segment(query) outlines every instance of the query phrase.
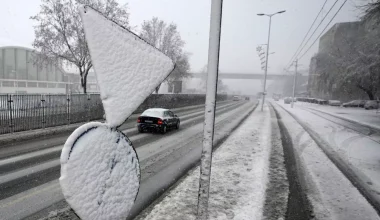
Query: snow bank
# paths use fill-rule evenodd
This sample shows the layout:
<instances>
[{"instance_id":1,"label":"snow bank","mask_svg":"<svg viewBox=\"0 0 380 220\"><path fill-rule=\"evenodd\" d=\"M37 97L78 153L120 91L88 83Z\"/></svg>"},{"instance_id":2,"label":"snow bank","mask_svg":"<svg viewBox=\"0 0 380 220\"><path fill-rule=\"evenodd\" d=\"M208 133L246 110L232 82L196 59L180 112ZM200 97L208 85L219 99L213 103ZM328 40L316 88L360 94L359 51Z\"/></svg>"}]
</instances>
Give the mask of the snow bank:
<instances>
[{"instance_id":1,"label":"snow bank","mask_svg":"<svg viewBox=\"0 0 380 220\"><path fill-rule=\"evenodd\" d=\"M110 129L107 125L97 122L93 122L84 125L75 130L70 136L64 145L61 156L61 175L60 180L61 188L66 200L70 205L82 219L125 219L134 202L139 188L140 172L137 155L131 143L123 133Z\"/></svg>"},{"instance_id":2,"label":"snow bank","mask_svg":"<svg viewBox=\"0 0 380 220\"><path fill-rule=\"evenodd\" d=\"M209 208L209 219L261 219L267 182L267 175L269 167L270 137L270 119L268 107L264 112L257 111L247 118L243 124L232 133L213 155L211 178ZM140 216L140 219L154 220L163 219L167 220L188 219L196 219L198 191L199 185L199 166L197 168L189 172L187 176L163 198L160 202L155 205L149 213L145 213L144 217Z\"/></svg>"},{"instance_id":3,"label":"snow bank","mask_svg":"<svg viewBox=\"0 0 380 220\"><path fill-rule=\"evenodd\" d=\"M78 8L84 24L84 28L99 87L103 104L105 110L107 122L111 127L116 127L123 123L132 113L154 90L170 73L174 67L172 60L161 52L141 39L136 35L128 30L107 19L94 10L86 6Z\"/></svg>"}]
</instances>

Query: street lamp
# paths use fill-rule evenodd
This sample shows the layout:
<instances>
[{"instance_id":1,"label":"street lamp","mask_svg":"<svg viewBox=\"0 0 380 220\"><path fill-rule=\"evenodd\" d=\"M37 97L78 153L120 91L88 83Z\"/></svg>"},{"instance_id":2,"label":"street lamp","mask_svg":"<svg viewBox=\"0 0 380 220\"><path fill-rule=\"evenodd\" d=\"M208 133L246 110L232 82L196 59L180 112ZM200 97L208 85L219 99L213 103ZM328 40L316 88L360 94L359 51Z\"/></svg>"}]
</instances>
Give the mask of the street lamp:
<instances>
[{"instance_id":1,"label":"street lamp","mask_svg":"<svg viewBox=\"0 0 380 220\"><path fill-rule=\"evenodd\" d=\"M272 16L277 15L275 14L280 14L285 12L285 10L283 10L272 14L268 14L260 13L256 15L261 16L268 16L269 18L269 23L268 38L267 42L266 59L264 81L263 94L261 107L261 111L263 111L263 107L265 99L266 91L266 80L267 76L268 62L268 56L270 40L271 22Z\"/></svg>"}]
</instances>

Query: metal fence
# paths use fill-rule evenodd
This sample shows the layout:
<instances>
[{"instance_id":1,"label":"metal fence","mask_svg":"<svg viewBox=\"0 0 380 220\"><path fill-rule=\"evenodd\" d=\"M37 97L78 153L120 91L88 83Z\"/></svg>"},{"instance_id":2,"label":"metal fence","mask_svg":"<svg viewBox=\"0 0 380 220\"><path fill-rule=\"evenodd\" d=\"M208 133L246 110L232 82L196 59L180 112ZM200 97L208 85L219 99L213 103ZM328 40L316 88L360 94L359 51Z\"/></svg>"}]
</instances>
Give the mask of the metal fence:
<instances>
[{"instance_id":1,"label":"metal fence","mask_svg":"<svg viewBox=\"0 0 380 220\"><path fill-rule=\"evenodd\" d=\"M9 94L5 95L0 95L0 134L50 127L94 120L102 118L104 113L102 103L99 94L82 94L60 95L12 95Z\"/></svg>"}]
</instances>

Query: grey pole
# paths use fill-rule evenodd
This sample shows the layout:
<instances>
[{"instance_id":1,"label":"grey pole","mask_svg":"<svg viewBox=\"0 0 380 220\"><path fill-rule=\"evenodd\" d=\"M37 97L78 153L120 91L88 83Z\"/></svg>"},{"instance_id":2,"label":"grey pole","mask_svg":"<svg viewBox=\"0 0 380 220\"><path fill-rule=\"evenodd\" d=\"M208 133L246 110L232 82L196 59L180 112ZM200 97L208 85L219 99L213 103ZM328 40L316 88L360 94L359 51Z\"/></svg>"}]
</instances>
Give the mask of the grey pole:
<instances>
[{"instance_id":1,"label":"grey pole","mask_svg":"<svg viewBox=\"0 0 380 220\"><path fill-rule=\"evenodd\" d=\"M205 117L203 135L203 146L201 158L200 172L198 197L197 218L199 220L208 220L208 205L210 182L211 171L212 153L214 133L215 112L218 72L219 60L220 40L221 28L222 10L223 0L212 0L211 5L210 30L209 41L207 80L206 100L205 107Z\"/></svg>"},{"instance_id":2,"label":"grey pole","mask_svg":"<svg viewBox=\"0 0 380 220\"><path fill-rule=\"evenodd\" d=\"M265 97L266 93L265 94L266 86L267 71L268 65L268 58L270 39L271 23L271 19L273 15L269 15L269 24L268 37L267 42L266 59L265 69L264 80L263 91L262 98L261 111L263 111L263 106L265 101Z\"/></svg>"},{"instance_id":3,"label":"grey pole","mask_svg":"<svg viewBox=\"0 0 380 220\"><path fill-rule=\"evenodd\" d=\"M275 14L280 14L285 12L285 10L281 11L280 11L273 14L265 14L261 13L256 15L260 16L264 16L264 15L269 17L269 25L268 36L267 43L266 60L265 70L264 79L263 93L262 96L261 111L263 111L263 106L265 101L266 89L267 70L268 68L268 58L269 48L270 40L271 24L271 20L272 16L277 15Z\"/></svg>"},{"instance_id":4,"label":"grey pole","mask_svg":"<svg viewBox=\"0 0 380 220\"><path fill-rule=\"evenodd\" d=\"M298 72L297 74L298 59L296 59L295 62L295 71L293 85L293 90L292 97L291 108L293 108L294 104L295 93L296 89L297 78Z\"/></svg>"}]
</instances>

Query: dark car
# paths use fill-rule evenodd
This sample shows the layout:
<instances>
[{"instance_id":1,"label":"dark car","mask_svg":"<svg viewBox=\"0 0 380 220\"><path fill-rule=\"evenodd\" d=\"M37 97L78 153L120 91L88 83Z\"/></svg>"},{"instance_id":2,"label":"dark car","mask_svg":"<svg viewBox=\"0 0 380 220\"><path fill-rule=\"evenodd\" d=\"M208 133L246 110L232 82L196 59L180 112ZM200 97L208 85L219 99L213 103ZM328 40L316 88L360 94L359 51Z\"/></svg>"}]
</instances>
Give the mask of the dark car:
<instances>
[{"instance_id":1,"label":"dark car","mask_svg":"<svg viewBox=\"0 0 380 220\"><path fill-rule=\"evenodd\" d=\"M367 110L374 109L378 109L379 107L379 105L377 101L375 100L370 100L366 102L364 106L365 109Z\"/></svg>"},{"instance_id":2,"label":"dark car","mask_svg":"<svg viewBox=\"0 0 380 220\"><path fill-rule=\"evenodd\" d=\"M177 115L176 115L171 111L167 109L159 108L151 108L146 110L138 117L137 122L137 127L139 132L141 133L145 131L151 131L160 132L164 134L166 133L168 129L173 129L171 128L179 129L180 125L180 120Z\"/></svg>"},{"instance_id":3,"label":"dark car","mask_svg":"<svg viewBox=\"0 0 380 220\"><path fill-rule=\"evenodd\" d=\"M292 101L292 97L286 97L284 100L284 104L290 104Z\"/></svg>"},{"instance_id":4,"label":"dark car","mask_svg":"<svg viewBox=\"0 0 380 220\"><path fill-rule=\"evenodd\" d=\"M329 100L328 103L328 105L333 106L340 106L341 104L342 103L338 100Z\"/></svg>"},{"instance_id":5,"label":"dark car","mask_svg":"<svg viewBox=\"0 0 380 220\"><path fill-rule=\"evenodd\" d=\"M343 104L343 107L364 107L366 101L364 100L354 100Z\"/></svg>"}]
</instances>

